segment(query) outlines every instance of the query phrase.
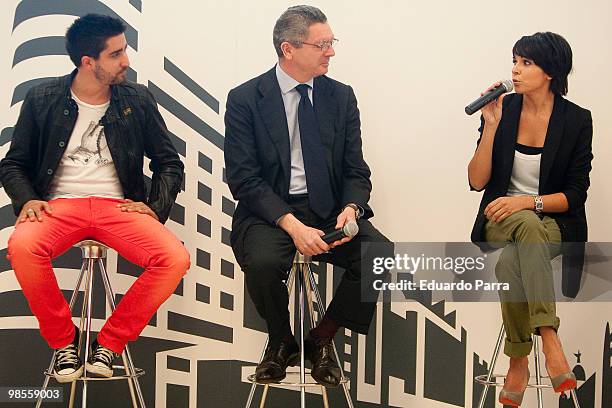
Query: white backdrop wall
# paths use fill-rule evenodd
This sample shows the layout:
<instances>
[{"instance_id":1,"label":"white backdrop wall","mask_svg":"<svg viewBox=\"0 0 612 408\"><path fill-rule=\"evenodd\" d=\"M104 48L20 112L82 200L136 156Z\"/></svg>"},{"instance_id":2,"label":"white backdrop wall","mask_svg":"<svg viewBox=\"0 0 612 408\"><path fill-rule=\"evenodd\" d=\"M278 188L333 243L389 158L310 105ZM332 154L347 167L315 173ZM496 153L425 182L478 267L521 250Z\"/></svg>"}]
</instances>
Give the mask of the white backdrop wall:
<instances>
[{"instance_id":1,"label":"white backdrop wall","mask_svg":"<svg viewBox=\"0 0 612 408\"><path fill-rule=\"evenodd\" d=\"M467 241L481 194L468 192L466 169L477 139L478 115L467 117L462 108L493 81L510 77L512 44L523 35L541 31L559 32L571 43L574 53L574 70L569 83L569 99L591 110L594 124L592 183L587 204L591 241L612 241L612 191L607 176L612 170L612 150L607 136L612 130L609 108L612 26L612 3L606 0L568 1L486 1L482 0L415 2L388 0L378 2L337 0L311 3L323 9L339 42L328 75L354 87L359 102L365 156L372 170L374 223L393 241ZM167 384L185 386L189 407L206 406L206 396L197 390L202 376L193 374L202 361L256 362L266 335L244 325L244 285L237 265L231 279L221 269L235 263L230 248L223 242L232 222L224 209L231 195L222 180L223 152L170 108L173 104L159 103L170 130L185 142L186 184L178 202L185 215L166 224L185 242L195 264L183 283L182 294L174 296L158 312L156 326L147 327L142 336L182 343L171 352L158 350L155 359L155 406L178 406L170 400L175 390ZM109 7L138 31L137 49L128 49L138 82L159 88L211 128L205 134L223 134L224 99L230 89L272 67L276 59L270 35L276 18L292 3L284 1L189 1L115 0L78 2L69 0L40 2L75 11L85 3ZM416 303L394 304L389 311L401 317L413 311L416 317L416 367L413 392L405 393L397 381L388 379L388 389L380 389L385 370L380 363L384 331L379 321L369 335L375 339L375 345L375 382L365 380L362 373L355 373L356 399L376 405L435 407L463 406L427 397L425 323L432 322L467 348L464 406L472 406L472 352L488 361L500 322L498 304L446 304L445 314L456 311L456 324L450 325L429 309ZM21 103L11 104L15 87L29 79L62 75L73 69L66 55L45 55L12 64L15 52L26 41L44 36L62 36L78 12L50 13L29 19L13 28L18 7L29 1L4 0L0 9L0 74L0 130L14 125ZM604 382L612 387L611 361L602 362L606 325L611 320L612 308L607 303L577 304L560 304L561 333L571 366L578 362L571 354L580 352L587 379L594 375L595 391L585 406L602 407ZM231 341L208 338L172 329L171 313L207 320L231 330ZM219 109L208 107L164 68L166 58L219 102ZM0 316L0 329L36 329L35 318ZM12 272L0 273L0 294L19 291ZM134 280L121 272L121 265L108 268L124 290ZM189 372L170 369L165 362L168 356L188 361ZM74 270L57 275L63 290L74 284ZM355 336L351 340L359 349L358 363L365 359L365 336ZM198 164L202 152L212 161L210 172ZM13 228L7 224L0 234L3 249ZM199 228L202 215L209 223L211 232L203 234ZM198 290L208 287L208 303L201 301ZM209 200L202 200L200 183L208 187ZM545 393L547 404L557 404L555 395ZM205 259L197 264L202 249L208 253L208 269ZM229 398L226 406L239 406L241 401ZM0 146L0 157L5 153L9 143ZM6 206L9 199L2 193L1 205ZM240 370L242 379L252 367ZM378 318L383 316L383 305L379 305ZM531 394L526 404L535 402ZM230 295L232 308L226 306ZM41 356L40 367L47 363Z\"/></svg>"}]
</instances>

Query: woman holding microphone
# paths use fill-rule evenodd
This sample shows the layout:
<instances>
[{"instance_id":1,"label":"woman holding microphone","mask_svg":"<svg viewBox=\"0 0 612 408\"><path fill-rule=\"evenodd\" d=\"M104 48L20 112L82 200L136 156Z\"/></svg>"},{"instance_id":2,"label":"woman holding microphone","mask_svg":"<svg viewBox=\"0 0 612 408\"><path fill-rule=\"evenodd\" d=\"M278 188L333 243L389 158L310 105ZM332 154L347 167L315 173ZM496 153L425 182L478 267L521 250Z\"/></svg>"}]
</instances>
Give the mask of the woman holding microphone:
<instances>
[{"instance_id":1,"label":"woman holding microphone","mask_svg":"<svg viewBox=\"0 0 612 408\"><path fill-rule=\"evenodd\" d=\"M504 247L495 270L498 281L510 283L510 293L500 292L503 323L506 331L504 353L510 357L510 365L499 401L505 405L520 406L529 378L528 359L532 346L531 335L541 335L548 373L555 392L563 392L576 387L576 380L565 357L557 332L560 320L556 315L551 259L561 253L561 242L586 242L587 228L584 206L587 195L591 165L592 120L590 112L563 98L569 88L567 78L572 68L572 51L566 40L558 34L547 32L521 37L513 47L512 78L516 93L503 96L482 108L480 135L476 151L468 166L470 188L484 193L472 233L472 240L483 248ZM584 252L582 245L577 258L581 269Z\"/></svg>"}]
</instances>

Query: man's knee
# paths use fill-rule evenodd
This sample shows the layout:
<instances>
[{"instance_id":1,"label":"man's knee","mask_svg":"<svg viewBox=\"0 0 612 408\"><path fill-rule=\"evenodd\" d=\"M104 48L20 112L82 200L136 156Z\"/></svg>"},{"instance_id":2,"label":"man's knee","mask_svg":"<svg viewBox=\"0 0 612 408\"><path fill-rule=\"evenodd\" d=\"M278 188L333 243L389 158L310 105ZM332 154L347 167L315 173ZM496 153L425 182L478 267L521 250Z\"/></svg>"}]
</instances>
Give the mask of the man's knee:
<instances>
[{"instance_id":1,"label":"man's knee","mask_svg":"<svg viewBox=\"0 0 612 408\"><path fill-rule=\"evenodd\" d=\"M150 266L160 267L172 272L181 277L185 275L190 266L190 256L183 244L177 243L177 245L171 246L160 256L153 259Z\"/></svg>"},{"instance_id":2,"label":"man's knee","mask_svg":"<svg viewBox=\"0 0 612 408\"><path fill-rule=\"evenodd\" d=\"M25 260L30 259L33 257L50 257L49 251L47 251L41 246L39 241L29 234L25 234L20 231L16 231L9 237L7 248L7 258L12 262L21 262Z\"/></svg>"},{"instance_id":3,"label":"man's knee","mask_svg":"<svg viewBox=\"0 0 612 408\"><path fill-rule=\"evenodd\" d=\"M386 259L395 259L395 244L373 227L374 233L370 234L367 240L364 239L359 248L360 255L359 268L359 275L373 276L379 277L388 274L389 270L385 267ZM359 279L358 275L354 275L353 279Z\"/></svg>"},{"instance_id":4,"label":"man's knee","mask_svg":"<svg viewBox=\"0 0 612 408\"><path fill-rule=\"evenodd\" d=\"M389 243L391 241L385 236L377 229L367 220L359 220L358 224L360 229L360 233L359 235L361 239L365 242L385 243Z\"/></svg>"},{"instance_id":5,"label":"man's knee","mask_svg":"<svg viewBox=\"0 0 612 408\"><path fill-rule=\"evenodd\" d=\"M274 254L259 252L248 256L244 266L244 270L248 284L265 285L279 281L284 278L291 267L291 263Z\"/></svg>"},{"instance_id":6,"label":"man's knee","mask_svg":"<svg viewBox=\"0 0 612 408\"><path fill-rule=\"evenodd\" d=\"M184 275L189 269L191 264L190 261L190 257L189 253L183 245L182 245L174 250L172 256L174 260L174 266L177 271L181 271Z\"/></svg>"}]
</instances>

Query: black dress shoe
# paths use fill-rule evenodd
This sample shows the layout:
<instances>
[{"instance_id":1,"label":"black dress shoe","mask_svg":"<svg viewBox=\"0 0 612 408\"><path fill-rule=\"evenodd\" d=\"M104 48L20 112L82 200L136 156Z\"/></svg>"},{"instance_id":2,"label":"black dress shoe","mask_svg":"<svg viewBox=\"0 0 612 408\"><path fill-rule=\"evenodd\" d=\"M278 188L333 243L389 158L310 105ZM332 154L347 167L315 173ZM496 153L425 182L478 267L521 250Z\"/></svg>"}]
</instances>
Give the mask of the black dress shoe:
<instances>
[{"instance_id":1,"label":"black dress shoe","mask_svg":"<svg viewBox=\"0 0 612 408\"><path fill-rule=\"evenodd\" d=\"M293 366L299 362L300 355L299 352L299 347L294 339L291 343L282 342L275 348L268 347L262 360L255 370L255 379L257 383L267 384L280 381L286 377L286 368L289 366Z\"/></svg>"},{"instance_id":2,"label":"black dress shoe","mask_svg":"<svg viewBox=\"0 0 612 408\"><path fill-rule=\"evenodd\" d=\"M334 353L331 339L316 340L308 335L304 345L306 357L310 360L312 364L311 375L316 382L326 387L338 387L341 375L338 363L333 359Z\"/></svg>"}]
</instances>

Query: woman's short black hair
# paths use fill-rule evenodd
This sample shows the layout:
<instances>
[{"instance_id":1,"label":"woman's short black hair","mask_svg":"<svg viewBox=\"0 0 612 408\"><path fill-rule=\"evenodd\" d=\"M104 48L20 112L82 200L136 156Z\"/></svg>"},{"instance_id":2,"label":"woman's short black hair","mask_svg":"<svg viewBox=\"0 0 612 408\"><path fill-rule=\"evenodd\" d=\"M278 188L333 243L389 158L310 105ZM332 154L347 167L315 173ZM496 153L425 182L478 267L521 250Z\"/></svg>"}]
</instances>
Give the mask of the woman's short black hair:
<instances>
[{"instance_id":1,"label":"woman's short black hair","mask_svg":"<svg viewBox=\"0 0 612 408\"><path fill-rule=\"evenodd\" d=\"M530 59L552 78L550 86L551 91L556 95L566 95L568 91L568 76L572 69L572 51L570 45L561 35L550 32L538 32L529 36L524 36L515 43L512 50L514 56L519 56Z\"/></svg>"},{"instance_id":2,"label":"woman's short black hair","mask_svg":"<svg viewBox=\"0 0 612 408\"><path fill-rule=\"evenodd\" d=\"M105 49L108 38L116 36L125 32L126 28L125 24L120 20L110 16L95 14L91 13L81 17L74 21L72 25L67 30L65 38L66 49L72 62L78 67L81 65L81 60L83 56L87 56L98 59L101 52Z\"/></svg>"}]
</instances>

